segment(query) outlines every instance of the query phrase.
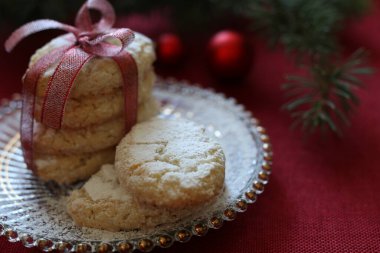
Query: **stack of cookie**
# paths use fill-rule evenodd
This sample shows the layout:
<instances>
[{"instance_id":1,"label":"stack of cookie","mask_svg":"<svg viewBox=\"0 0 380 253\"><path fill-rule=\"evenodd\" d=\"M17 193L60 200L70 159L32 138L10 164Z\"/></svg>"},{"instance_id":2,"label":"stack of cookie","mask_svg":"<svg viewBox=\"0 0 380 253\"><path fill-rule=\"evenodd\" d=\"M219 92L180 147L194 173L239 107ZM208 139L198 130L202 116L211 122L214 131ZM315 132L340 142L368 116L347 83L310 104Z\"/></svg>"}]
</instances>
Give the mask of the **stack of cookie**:
<instances>
[{"instance_id":1,"label":"stack of cookie","mask_svg":"<svg viewBox=\"0 0 380 253\"><path fill-rule=\"evenodd\" d=\"M44 180L53 180L59 183L70 183L87 178L97 171L103 163L112 163L114 159L115 147L124 135L124 98L122 77L118 66L112 59L100 57L94 57L82 68L75 81L66 106L61 129L55 130L47 127L38 122L35 123L34 142L34 161L37 175ZM135 40L126 49L135 59L138 69L139 84L138 91L138 121L142 121L154 116L157 111L157 104L152 95L152 90L155 79L155 75L152 65L155 59L155 55L152 40L135 32ZM43 99L50 78L58 63L49 67L38 81L37 87L35 113L35 121L40 118ZM57 48L68 44L75 39L71 33L53 40L36 52L31 58L30 66L34 64L38 59Z\"/></svg>"},{"instance_id":2,"label":"stack of cookie","mask_svg":"<svg viewBox=\"0 0 380 253\"><path fill-rule=\"evenodd\" d=\"M81 189L73 191L67 200L67 210L77 225L114 231L150 228L175 221L198 211L205 205L214 202L223 190L225 174L225 158L222 147L205 134L205 129L191 122L177 119L173 120L153 119L136 125L117 147L115 165L104 165Z\"/></svg>"}]
</instances>

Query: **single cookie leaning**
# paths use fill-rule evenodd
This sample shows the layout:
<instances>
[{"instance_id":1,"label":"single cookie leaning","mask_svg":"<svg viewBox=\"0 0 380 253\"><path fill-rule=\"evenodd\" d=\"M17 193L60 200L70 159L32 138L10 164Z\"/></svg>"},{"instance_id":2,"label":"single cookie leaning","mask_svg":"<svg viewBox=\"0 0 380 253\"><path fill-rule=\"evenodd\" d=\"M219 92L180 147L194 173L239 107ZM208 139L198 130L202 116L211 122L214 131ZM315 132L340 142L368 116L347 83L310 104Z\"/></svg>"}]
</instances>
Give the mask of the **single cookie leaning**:
<instances>
[{"instance_id":1,"label":"single cookie leaning","mask_svg":"<svg viewBox=\"0 0 380 253\"><path fill-rule=\"evenodd\" d=\"M101 170L90 178L81 189L73 191L67 199L67 210L69 214L73 219L77 225L82 226L108 230L113 231L138 229L147 228L152 228L158 225L173 222L200 210L189 209L179 210L171 210L160 208L150 207L142 205L134 200L133 196L120 185L117 179L115 170L113 165L106 164L102 166Z\"/></svg>"},{"instance_id":2,"label":"single cookie leaning","mask_svg":"<svg viewBox=\"0 0 380 253\"><path fill-rule=\"evenodd\" d=\"M115 159L115 167L121 184L134 195L139 202L158 207L181 208L198 205L214 198L222 191L224 183L225 167L225 157L221 146L205 135L205 129L189 121L176 119L175 120L153 119L152 120L136 125L117 147Z\"/></svg>"}]
</instances>

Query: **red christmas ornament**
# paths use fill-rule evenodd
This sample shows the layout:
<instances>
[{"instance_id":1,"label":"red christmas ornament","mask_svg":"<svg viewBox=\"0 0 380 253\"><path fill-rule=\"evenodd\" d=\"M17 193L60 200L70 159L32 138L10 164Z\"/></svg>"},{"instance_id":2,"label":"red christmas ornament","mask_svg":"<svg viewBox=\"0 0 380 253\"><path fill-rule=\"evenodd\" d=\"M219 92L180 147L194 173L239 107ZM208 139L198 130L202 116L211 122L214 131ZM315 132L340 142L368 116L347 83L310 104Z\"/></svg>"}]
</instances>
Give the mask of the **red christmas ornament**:
<instances>
[{"instance_id":1,"label":"red christmas ornament","mask_svg":"<svg viewBox=\"0 0 380 253\"><path fill-rule=\"evenodd\" d=\"M249 69L250 63L250 56L247 43L244 38L240 33L233 31L229 30L225 30L217 33L212 37L209 43L209 48L210 64L212 71L221 77L240 77L247 73Z\"/></svg>"},{"instance_id":2,"label":"red christmas ornament","mask_svg":"<svg viewBox=\"0 0 380 253\"><path fill-rule=\"evenodd\" d=\"M171 65L175 64L179 62L183 55L183 45L181 39L175 34L170 33L166 33L161 35L160 35L157 42L157 52L158 60L159 62L164 64Z\"/></svg>"}]
</instances>

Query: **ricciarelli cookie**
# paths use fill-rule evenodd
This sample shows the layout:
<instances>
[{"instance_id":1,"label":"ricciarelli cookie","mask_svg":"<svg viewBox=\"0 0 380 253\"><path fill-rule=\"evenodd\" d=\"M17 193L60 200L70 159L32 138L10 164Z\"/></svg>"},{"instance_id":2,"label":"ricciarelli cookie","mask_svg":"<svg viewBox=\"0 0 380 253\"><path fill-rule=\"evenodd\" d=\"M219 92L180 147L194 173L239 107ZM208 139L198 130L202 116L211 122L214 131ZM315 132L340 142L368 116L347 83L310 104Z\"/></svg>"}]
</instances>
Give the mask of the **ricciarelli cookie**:
<instances>
[{"instance_id":1,"label":"ricciarelli cookie","mask_svg":"<svg viewBox=\"0 0 380 253\"><path fill-rule=\"evenodd\" d=\"M45 181L49 181L52 180L61 184L67 184L75 182L81 180L89 178L93 174L97 172L101 166L105 163L113 163L114 159L115 151L114 147L109 149L103 150L97 152L85 154L67 155L49 155L35 154L34 159L36 167L36 172L39 178Z\"/></svg>"},{"instance_id":2,"label":"ricciarelli cookie","mask_svg":"<svg viewBox=\"0 0 380 253\"><path fill-rule=\"evenodd\" d=\"M116 88L116 89L107 91L103 94L91 95L80 98L82 99L72 98L68 99L62 123L62 128L69 129L73 129L87 127L92 125L101 124L113 119L122 115L124 111L124 94L122 88ZM41 106L44 99L36 97L35 117L38 122L41 116ZM153 85L155 78L154 72L146 76L145 82ZM139 104L140 111L148 109L145 101ZM148 100L152 100L150 97Z\"/></svg>"},{"instance_id":3,"label":"ricciarelli cookie","mask_svg":"<svg viewBox=\"0 0 380 253\"><path fill-rule=\"evenodd\" d=\"M205 134L205 129L189 121L177 119L166 120L162 119L153 119L136 125L122 140L116 149L115 166L121 184L136 197L139 202L153 206L171 208L181 208L198 205L214 199L222 190L224 185L225 165L225 158L222 147Z\"/></svg>"},{"instance_id":4,"label":"ricciarelli cookie","mask_svg":"<svg viewBox=\"0 0 380 253\"><path fill-rule=\"evenodd\" d=\"M123 83L119 67L112 59L103 57L94 57L83 67L76 78L72 89L70 93L70 98L79 98L85 96L102 94L108 91L122 87ZM153 83L144 81L147 80L147 76L154 74L154 70L152 64L155 59L155 54L153 44L151 40L143 35L135 32L135 39L125 50L129 52L135 60L138 70L139 86L138 99L139 103L149 98L150 98ZM39 59L53 50L62 46L69 45L74 39L74 35L70 34L68 34L55 38L40 49L33 55L28 66L31 66ZM45 95L47 86L52 75L58 63L56 63L49 67L41 76L37 85L37 96L42 97Z\"/></svg>"},{"instance_id":5,"label":"ricciarelli cookie","mask_svg":"<svg viewBox=\"0 0 380 253\"><path fill-rule=\"evenodd\" d=\"M158 225L173 222L194 212L194 210L171 210L163 208L158 208L146 206L139 203L133 198L132 194L121 187L117 179L115 170L113 165L104 165L99 172L91 177L81 189L73 191L67 200L67 210L69 214L73 219L77 225L82 226L108 230L110 231L129 230L143 228L152 228Z\"/></svg>"},{"instance_id":6,"label":"ricciarelli cookie","mask_svg":"<svg viewBox=\"0 0 380 253\"><path fill-rule=\"evenodd\" d=\"M124 137L124 119L122 115L105 123L84 128L76 129L61 129L57 130L50 128L48 128L41 124L36 122L35 124L34 143L36 153L51 154L69 154L88 153L109 148L115 146ZM158 111L158 104L153 98L139 107L138 118L138 122L146 120L154 116Z\"/></svg>"}]
</instances>

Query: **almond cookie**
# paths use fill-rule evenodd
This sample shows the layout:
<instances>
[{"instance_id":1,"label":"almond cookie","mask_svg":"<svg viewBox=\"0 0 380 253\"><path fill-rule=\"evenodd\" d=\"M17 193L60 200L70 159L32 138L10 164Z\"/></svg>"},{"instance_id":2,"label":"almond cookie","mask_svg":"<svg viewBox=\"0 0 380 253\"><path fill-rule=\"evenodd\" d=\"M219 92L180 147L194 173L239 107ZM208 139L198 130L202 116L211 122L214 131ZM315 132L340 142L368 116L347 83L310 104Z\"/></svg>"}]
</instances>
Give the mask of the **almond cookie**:
<instances>
[{"instance_id":1,"label":"almond cookie","mask_svg":"<svg viewBox=\"0 0 380 253\"><path fill-rule=\"evenodd\" d=\"M62 123L62 128L82 128L97 124L101 124L122 115L124 111L124 95L122 87L110 90L103 94L81 97L80 99L74 98L68 98ZM41 107L43 102L42 98L37 97L36 101L35 114L36 121L39 121L41 114ZM146 76L147 79L143 81L152 85L154 84L155 78L154 72ZM139 107L147 107L144 100L143 102L139 104Z\"/></svg>"},{"instance_id":2,"label":"almond cookie","mask_svg":"<svg viewBox=\"0 0 380 253\"><path fill-rule=\"evenodd\" d=\"M124 137L124 119L122 115L121 116L105 123L79 129L61 129L57 130L45 127L45 126L35 121L34 146L36 153L51 154L69 154L88 153L112 147L116 145ZM153 98L139 107L138 117L138 121L143 121L155 116L158 110L157 103Z\"/></svg>"},{"instance_id":3,"label":"almond cookie","mask_svg":"<svg viewBox=\"0 0 380 253\"><path fill-rule=\"evenodd\" d=\"M117 179L113 165L104 165L99 172L91 177L80 190L73 191L67 200L67 210L69 214L73 219L77 225L82 226L108 230L112 231L129 230L141 228L151 228L158 225L176 221L181 217L191 214L195 210L168 210L163 208L147 207L135 201L130 192L121 187Z\"/></svg>"},{"instance_id":4,"label":"almond cookie","mask_svg":"<svg viewBox=\"0 0 380 253\"><path fill-rule=\"evenodd\" d=\"M70 95L71 98L79 98L85 96L101 94L108 90L119 88L123 85L122 78L118 65L110 58L98 57L94 57L81 69L75 81L72 89ZM155 53L152 41L148 38L138 33L135 33L135 39L125 50L129 52L135 60L138 68L139 92L139 103L150 96L152 88L152 83L148 83L144 82L147 76L154 74L154 71L152 65L155 59ZM40 58L53 50L62 46L69 45L74 41L74 35L71 34L67 34L54 39L37 51L32 57L29 64L30 67ZM58 64L58 62L48 68L41 76L37 85L37 96L42 97L44 96L49 80Z\"/></svg>"},{"instance_id":5,"label":"almond cookie","mask_svg":"<svg viewBox=\"0 0 380 253\"><path fill-rule=\"evenodd\" d=\"M53 180L54 181L61 184L69 184L81 180L86 179L98 171L101 166L105 163L113 163L114 159L115 151L114 147L109 149L103 150L97 152L84 154L70 155L47 155L35 154L34 160L36 167L36 172L39 178L45 181Z\"/></svg>"},{"instance_id":6,"label":"almond cookie","mask_svg":"<svg viewBox=\"0 0 380 253\"><path fill-rule=\"evenodd\" d=\"M160 119L156 118L136 125L122 140L116 149L115 164L119 179L124 188L134 195L139 202L153 206L171 208L181 208L198 205L214 198L222 191L224 183L225 167L225 157L221 146L215 142L205 134L205 129L189 121L178 119Z\"/></svg>"}]
</instances>

